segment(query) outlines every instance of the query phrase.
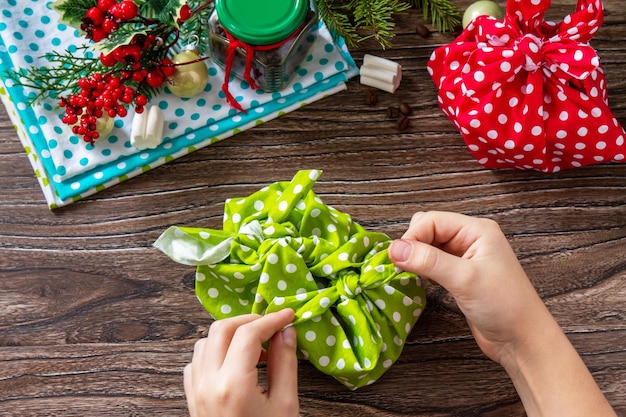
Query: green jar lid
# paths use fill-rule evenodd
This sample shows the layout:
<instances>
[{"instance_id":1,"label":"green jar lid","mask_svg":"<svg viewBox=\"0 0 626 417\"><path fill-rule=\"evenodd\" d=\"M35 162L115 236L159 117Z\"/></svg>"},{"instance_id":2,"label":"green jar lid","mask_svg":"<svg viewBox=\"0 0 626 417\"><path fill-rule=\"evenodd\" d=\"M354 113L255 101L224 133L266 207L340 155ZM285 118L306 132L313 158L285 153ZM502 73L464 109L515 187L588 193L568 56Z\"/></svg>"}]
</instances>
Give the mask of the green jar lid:
<instances>
[{"instance_id":1,"label":"green jar lid","mask_svg":"<svg viewBox=\"0 0 626 417\"><path fill-rule=\"evenodd\" d=\"M267 45L279 42L287 38L298 29L303 22L309 9L309 0L273 0L269 1L259 0L215 0L215 9L220 22L227 31L235 38L252 45Z\"/></svg>"}]
</instances>

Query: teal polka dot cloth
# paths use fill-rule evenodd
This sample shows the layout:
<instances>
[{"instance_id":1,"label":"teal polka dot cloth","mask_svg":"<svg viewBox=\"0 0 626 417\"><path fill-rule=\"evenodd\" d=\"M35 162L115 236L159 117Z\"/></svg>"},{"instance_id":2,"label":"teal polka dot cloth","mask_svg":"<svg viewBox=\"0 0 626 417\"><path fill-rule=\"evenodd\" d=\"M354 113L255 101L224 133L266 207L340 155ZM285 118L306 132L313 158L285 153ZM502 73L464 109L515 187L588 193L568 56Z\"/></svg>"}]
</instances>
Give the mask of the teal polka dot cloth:
<instances>
[{"instance_id":1,"label":"teal polka dot cloth","mask_svg":"<svg viewBox=\"0 0 626 417\"><path fill-rule=\"evenodd\" d=\"M226 202L222 230L174 226L166 230L154 245L177 262L196 266L196 294L205 309L217 320L247 313L264 314L290 307L295 311L298 346L301 355L321 371L334 377L352 390L373 383L385 373L401 354L406 339L425 307L426 298L419 277L396 268L388 256L389 237L382 233L370 232L352 220L350 216L324 204L312 189L321 172L316 170L304 170L297 173L291 181L274 183L244 198L233 198Z\"/></svg>"},{"instance_id":2,"label":"teal polka dot cloth","mask_svg":"<svg viewBox=\"0 0 626 417\"><path fill-rule=\"evenodd\" d=\"M33 106L27 104L37 91L17 85L2 75L6 71L17 71L31 67L50 65L44 56L51 52L69 50L76 56L98 53L91 50L85 52L81 46L90 44L75 29L59 22L57 13L51 9L52 1L42 0L17 1L13 0L0 0L0 96L17 130L50 207L63 206L201 148L300 108L305 105L346 89L345 82L359 71L341 39L334 41L327 28L320 24L318 39L290 84L279 93L266 93L251 89L247 82L233 79L228 87L247 113L239 113L230 108L220 88L224 80L224 71L208 59L209 82L202 93L192 98L178 98L166 88L150 101L162 110L165 119L163 144L155 149L138 150L131 145L130 132L134 112L130 111L128 117L115 119L114 129L108 138L101 138L93 146L85 143L71 132L70 128L61 122L62 113L56 100L48 99ZM181 48L186 40L181 40Z\"/></svg>"}]
</instances>

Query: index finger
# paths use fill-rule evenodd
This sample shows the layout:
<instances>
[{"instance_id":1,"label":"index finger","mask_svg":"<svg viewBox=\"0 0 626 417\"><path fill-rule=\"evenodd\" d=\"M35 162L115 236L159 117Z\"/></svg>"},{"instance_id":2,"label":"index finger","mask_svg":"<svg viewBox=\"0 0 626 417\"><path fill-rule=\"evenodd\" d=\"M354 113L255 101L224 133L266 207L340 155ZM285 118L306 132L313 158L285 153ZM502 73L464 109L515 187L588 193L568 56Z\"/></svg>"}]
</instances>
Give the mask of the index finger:
<instances>
[{"instance_id":1,"label":"index finger","mask_svg":"<svg viewBox=\"0 0 626 417\"><path fill-rule=\"evenodd\" d=\"M414 240L437 247L453 255L462 257L466 252L477 240L481 239L488 234L486 232L495 226L499 229L496 223L490 220L486 219L472 217L458 213L435 211L416 213L411 220L408 230L404 234L402 239L407 240Z\"/></svg>"},{"instance_id":2,"label":"index finger","mask_svg":"<svg viewBox=\"0 0 626 417\"><path fill-rule=\"evenodd\" d=\"M192 359L192 364L195 368L214 370L221 368L227 353L230 347L233 336L238 328L259 318L259 315L251 314L246 314L216 321L211 324L207 337L196 342ZM202 375L201 371L192 373L195 375Z\"/></svg>"},{"instance_id":3,"label":"index finger","mask_svg":"<svg viewBox=\"0 0 626 417\"><path fill-rule=\"evenodd\" d=\"M273 335L280 331L286 326L292 322L294 318L294 311L290 309L286 309L269 314L239 327L232 338L231 345L224 360L224 366L232 366L243 370L248 369L256 368L259 356L262 350L262 344L271 339Z\"/></svg>"}]
</instances>

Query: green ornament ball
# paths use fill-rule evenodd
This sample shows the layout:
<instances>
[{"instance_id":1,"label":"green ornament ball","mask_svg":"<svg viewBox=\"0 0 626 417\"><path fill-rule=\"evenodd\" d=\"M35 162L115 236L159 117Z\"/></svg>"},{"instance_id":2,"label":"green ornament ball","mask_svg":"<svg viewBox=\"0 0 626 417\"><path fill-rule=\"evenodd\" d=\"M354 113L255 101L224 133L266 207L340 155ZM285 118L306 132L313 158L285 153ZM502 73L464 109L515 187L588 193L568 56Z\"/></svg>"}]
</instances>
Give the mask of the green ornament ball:
<instances>
[{"instance_id":1,"label":"green ornament ball","mask_svg":"<svg viewBox=\"0 0 626 417\"><path fill-rule=\"evenodd\" d=\"M488 0L481 0L473 3L468 7L464 13L462 21L463 28L465 28L476 18L483 15L486 15L494 17L499 20L502 20L504 17L504 12L503 8L499 6L496 2Z\"/></svg>"},{"instance_id":2,"label":"green ornament ball","mask_svg":"<svg viewBox=\"0 0 626 417\"><path fill-rule=\"evenodd\" d=\"M200 60L200 57L196 51L191 50L187 50L178 54L172 58L173 64L185 64L183 65L177 65L174 74L166 79L166 84L169 90L175 95L182 98L190 98L202 92L206 86L209 78L207 66L205 62Z\"/></svg>"}]
</instances>

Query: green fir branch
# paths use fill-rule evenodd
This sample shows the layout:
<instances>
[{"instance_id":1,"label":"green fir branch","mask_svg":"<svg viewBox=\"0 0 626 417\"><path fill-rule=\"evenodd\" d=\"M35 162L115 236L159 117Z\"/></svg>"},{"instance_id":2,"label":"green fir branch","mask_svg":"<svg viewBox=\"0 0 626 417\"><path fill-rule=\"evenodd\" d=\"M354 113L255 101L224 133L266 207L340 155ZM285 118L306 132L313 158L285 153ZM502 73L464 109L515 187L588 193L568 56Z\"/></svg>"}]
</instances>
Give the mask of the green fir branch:
<instances>
[{"instance_id":1,"label":"green fir branch","mask_svg":"<svg viewBox=\"0 0 626 417\"><path fill-rule=\"evenodd\" d=\"M350 16L351 12L346 1L338 0L315 0L315 5L320 18L325 24L332 35L336 38L340 37L344 39L348 47L357 47L361 39L355 30L355 26Z\"/></svg>"},{"instance_id":2,"label":"green fir branch","mask_svg":"<svg viewBox=\"0 0 626 417\"><path fill-rule=\"evenodd\" d=\"M82 20L85 16L86 12L88 9L97 5L97 0L56 0L51 6L53 10L54 10L60 14L59 22L63 23L75 28L79 29L81 28Z\"/></svg>"},{"instance_id":3,"label":"green fir branch","mask_svg":"<svg viewBox=\"0 0 626 417\"><path fill-rule=\"evenodd\" d=\"M461 23L461 14L457 7L449 0L409 0L412 5L421 10L425 20L428 20L429 16L434 27L440 32L447 32L454 31Z\"/></svg>"},{"instance_id":4,"label":"green fir branch","mask_svg":"<svg viewBox=\"0 0 626 417\"><path fill-rule=\"evenodd\" d=\"M393 16L398 13L409 9L410 5L400 0L389 0L385 1L375 0L352 0L349 6L354 12L354 19L357 27L366 31L370 34L362 38L362 40L373 38L380 44L383 49L387 48L391 46L390 38L394 36L393 30L395 25Z\"/></svg>"},{"instance_id":5,"label":"green fir branch","mask_svg":"<svg viewBox=\"0 0 626 417\"><path fill-rule=\"evenodd\" d=\"M141 16L152 18L172 26L178 26L176 20L183 5L190 2L183 0L145 0L135 1L139 8Z\"/></svg>"},{"instance_id":6,"label":"green fir branch","mask_svg":"<svg viewBox=\"0 0 626 417\"><path fill-rule=\"evenodd\" d=\"M44 56L48 62L48 66L32 67L15 72L9 71L5 75L17 85L37 90L37 94L28 96L29 104L37 103L46 98L56 99L68 93L74 93L80 90L77 80L95 73L105 71L106 67L93 54L88 46L80 46L75 52L65 51L56 51L49 53Z\"/></svg>"},{"instance_id":7,"label":"green fir branch","mask_svg":"<svg viewBox=\"0 0 626 417\"><path fill-rule=\"evenodd\" d=\"M187 0L187 4L195 11L189 19L180 28L180 40L183 45L187 45L195 42L196 50L203 56L206 52L209 41L209 17L213 10L212 5L207 6L207 5L205 0Z\"/></svg>"},{"instance_id":8,"label":"green fir branch","mask_svg":"<svg viewBox=\"0 0 626 417\"><path fill-rule=\"evenodd\" d=\"M391 39L394 35L393 31L395 24L394 18L396 14L406 10L410 7L416 7L421 11L425 19L431 19L432 23L436 30L441 32L454 31L461 23L461 14L451 0L314 0L315 6L321 19L326 25L335 38L343 37L349 48L357 47L363 40L372 38L376 40L383 49L391 47Z\"/></svg>"}]
</instances>

